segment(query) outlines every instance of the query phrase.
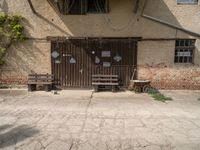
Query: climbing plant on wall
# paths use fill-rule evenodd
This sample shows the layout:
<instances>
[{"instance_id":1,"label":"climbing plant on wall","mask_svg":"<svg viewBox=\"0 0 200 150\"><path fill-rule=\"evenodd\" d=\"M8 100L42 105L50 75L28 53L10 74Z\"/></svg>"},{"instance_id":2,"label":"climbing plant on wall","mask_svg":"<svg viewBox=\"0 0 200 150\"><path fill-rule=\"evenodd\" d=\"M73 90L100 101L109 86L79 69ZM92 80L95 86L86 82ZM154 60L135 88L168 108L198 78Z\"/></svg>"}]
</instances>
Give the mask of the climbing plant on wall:
<instances>
[{"instance_id":1,"label":"climbing plant on wall","mask_svg":"<svg viewBox=\"0 0 200 150\"><path fill-rule=\"evenodd\" d=\"M13 15L14 16L4 14L0 14L0 65L4 64L4 57L6 53L6 52L10 47L10 46L19 42L21 42L25 40L24 28L21 22L23 18L21 16Z\"/></svg>"}]
</instances>

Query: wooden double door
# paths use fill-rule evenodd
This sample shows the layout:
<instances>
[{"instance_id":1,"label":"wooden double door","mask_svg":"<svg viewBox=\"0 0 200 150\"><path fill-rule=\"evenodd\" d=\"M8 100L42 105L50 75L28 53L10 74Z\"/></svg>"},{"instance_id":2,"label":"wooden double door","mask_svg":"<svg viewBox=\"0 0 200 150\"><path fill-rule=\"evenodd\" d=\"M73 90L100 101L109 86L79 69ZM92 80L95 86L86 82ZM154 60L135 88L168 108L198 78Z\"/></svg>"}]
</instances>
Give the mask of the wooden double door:
<instances>
[{"instance_id":1,"label":"wooden double door","mask_svg":"<svg viewBox=\"0 0 200 150\"><path fill-rule=\"evenodd\" d=\"M127 87L131 78L135 78L136 76L135 70L137 65L137 41L132 39L102 39L94 38L92 39L73 39L61 41L52 41L51 46L52 73L55 75L55 83L63 88L68 87L80 87L78 88L87 87L91 87L91 79L93 74L113 74L111 75L117 74L120 78L120 82L121 86Z\"/></svg>"}]
</instances>

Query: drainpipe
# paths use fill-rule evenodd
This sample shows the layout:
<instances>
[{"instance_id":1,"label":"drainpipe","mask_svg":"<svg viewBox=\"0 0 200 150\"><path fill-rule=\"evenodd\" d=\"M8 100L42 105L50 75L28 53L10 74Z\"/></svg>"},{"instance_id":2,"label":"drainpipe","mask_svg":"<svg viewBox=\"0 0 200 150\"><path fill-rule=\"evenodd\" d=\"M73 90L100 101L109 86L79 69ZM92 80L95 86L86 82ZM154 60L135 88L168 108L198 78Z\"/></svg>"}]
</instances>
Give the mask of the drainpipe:
<instances>
[{"instance_id":1,"label":"drainpipe","mask_svg":"<svg viewBox=\"0 0 200 150\"><path fill-rule=\"evenodd\" d=\"M147 5L148 0L145 0L144 6L143 7L141 16L145 18L159 23L172 28L182 31L188 34L196 37L200 37L200 33L192 32L194 31L188 30L186 29L170 23L171 22L167 22L163 20L156 18L152 16L150 16L146 14L144 14L145 9Z\"/></svg>"}]
</instances>

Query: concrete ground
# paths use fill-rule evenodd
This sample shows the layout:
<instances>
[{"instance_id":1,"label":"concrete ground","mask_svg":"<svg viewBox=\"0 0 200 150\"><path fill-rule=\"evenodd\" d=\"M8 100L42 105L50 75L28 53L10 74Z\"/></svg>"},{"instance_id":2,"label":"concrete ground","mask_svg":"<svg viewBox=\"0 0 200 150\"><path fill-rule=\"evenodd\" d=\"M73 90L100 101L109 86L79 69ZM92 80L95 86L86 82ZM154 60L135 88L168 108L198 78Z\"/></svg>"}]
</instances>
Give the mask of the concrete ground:
<instances>
[{"instance_id":1,"label":"concrete ground","mask_svg":"<svg viewBox=\"0 0 200 150\"><path fill-rule=\"evenodd\" d=\"M171 97L175 100L164 103L154 100L146 94L136 94L132 92L123 92L115 93L107 92L93 93L88 90L70 90L62 91L57 95L53 95L52 93L38 92L29 93L24 90L0 90L0 149L49 150L144 150L200 150L200 100L196 99L200 98L200 91L161 91L166 95Z\"/></svg>"}]
</instances>

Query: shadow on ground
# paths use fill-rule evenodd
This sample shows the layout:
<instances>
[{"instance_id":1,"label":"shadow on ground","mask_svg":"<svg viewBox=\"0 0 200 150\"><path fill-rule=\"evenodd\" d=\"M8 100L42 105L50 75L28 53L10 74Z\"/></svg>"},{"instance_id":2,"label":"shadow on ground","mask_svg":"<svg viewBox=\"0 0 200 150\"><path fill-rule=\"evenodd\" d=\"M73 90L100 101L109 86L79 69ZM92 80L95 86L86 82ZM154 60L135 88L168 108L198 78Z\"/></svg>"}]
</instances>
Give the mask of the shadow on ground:
<instances>
[{"instance_id":1,"label":"shadow on ground","mask_svg":"<svg viewBox=\"0 0 200 150\"><path fill-rule=\"evenodd\" d=\"M16 144L16 143L24 140L31 137L36 134L39 133L39 130L33 128L26 125L22 125L12 128L13 126L8 124L6 125L4 125L0 126L0 149L3 148L5 148Z\"/></svg>"}]
</instances>

